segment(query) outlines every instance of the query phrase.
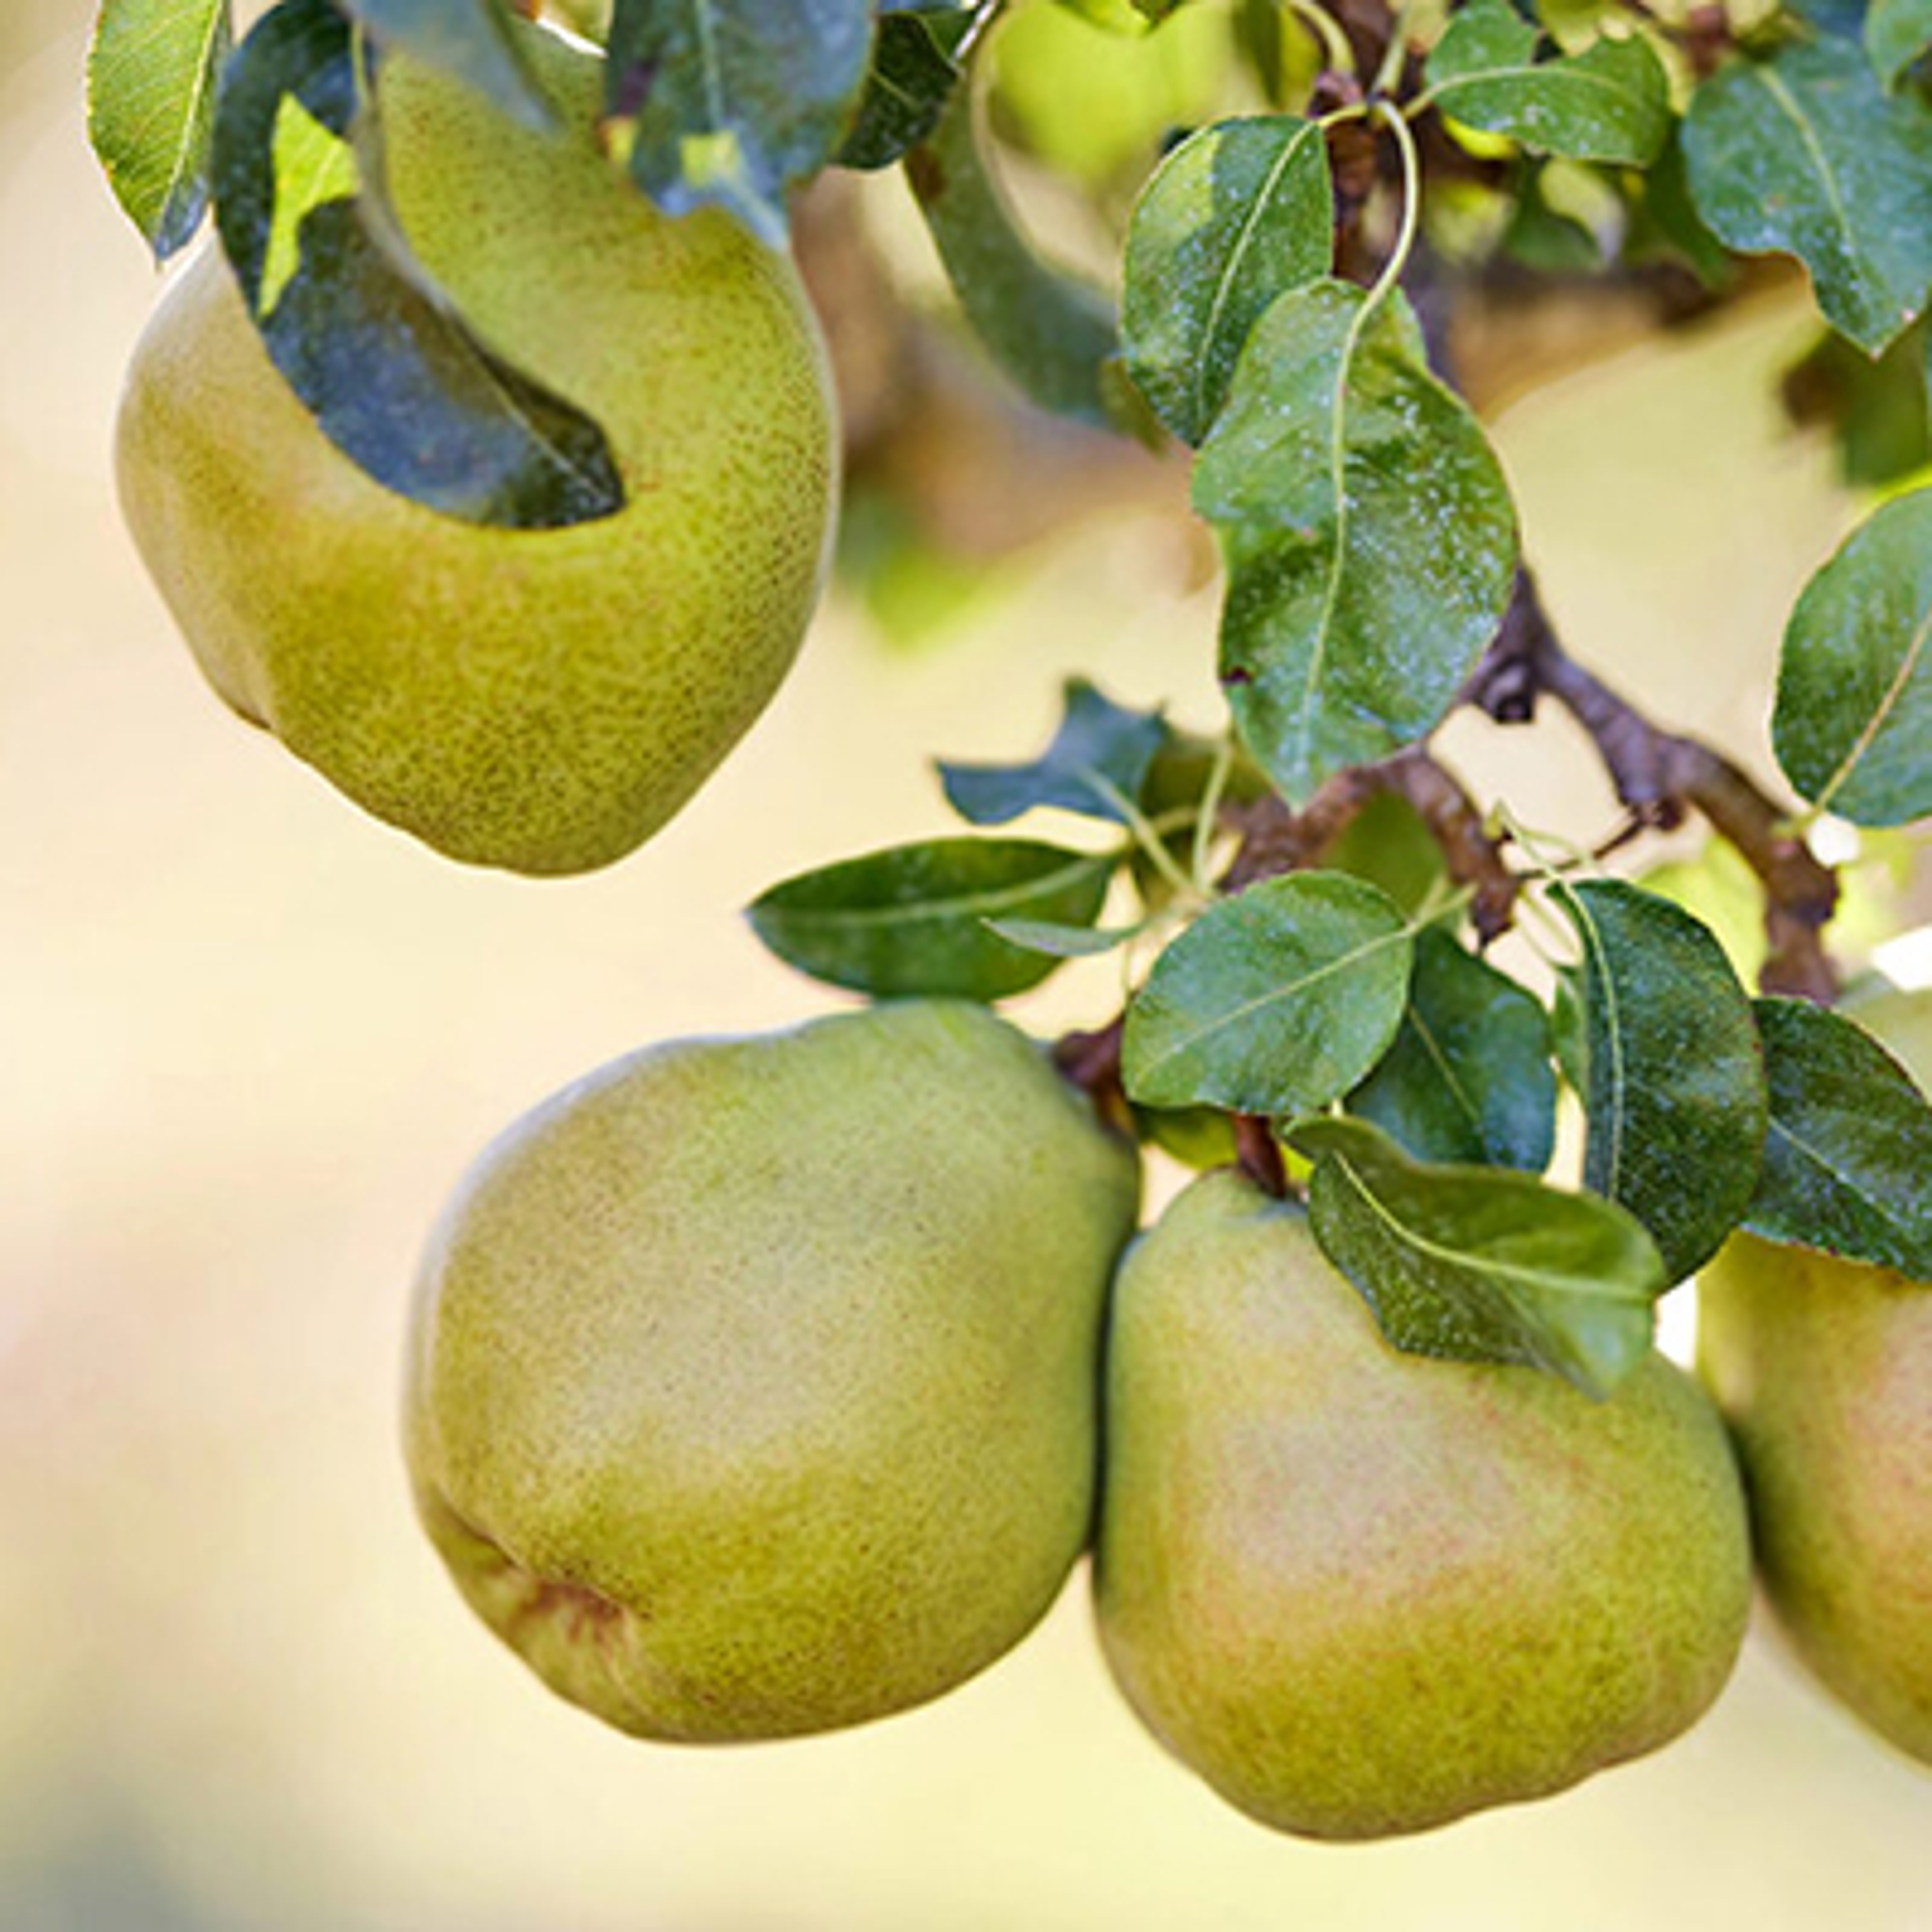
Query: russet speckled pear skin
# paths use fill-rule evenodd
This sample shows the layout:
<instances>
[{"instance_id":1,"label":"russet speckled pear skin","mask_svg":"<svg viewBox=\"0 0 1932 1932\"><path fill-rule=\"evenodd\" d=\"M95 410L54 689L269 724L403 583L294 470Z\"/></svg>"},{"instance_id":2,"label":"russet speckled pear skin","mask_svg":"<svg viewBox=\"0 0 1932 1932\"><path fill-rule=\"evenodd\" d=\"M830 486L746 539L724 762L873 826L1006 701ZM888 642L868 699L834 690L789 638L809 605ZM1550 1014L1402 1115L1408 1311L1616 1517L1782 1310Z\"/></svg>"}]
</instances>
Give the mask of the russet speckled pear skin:
<instances>
[{"instance_id":1,"label":"russet speckled pear skin","mask_svg":"<svg viewBox=\"0 0 1932 1932\"><path fill-rule=\"evenodd\" d=\"M1117 1681L1152 1730L1227 1800L1268 1826L1320 1839L1360 1840L1424 1831L1482 1808L1540 1797L1666 1742L1706 1709L1728 1678L1745 1631L1750 1587L1744 1501L1718 1417L1691 1380L1653 1356L1604 1404L1540 1370L1421 1360L1389 1347L1361 1297L1320 1253L1304 1214L1225 1169L1197 1180L1130 1250L1118 1280L1108 1346L1106 1474L1095 1574L1100 1632Z\"/></svg>"},{"instance_id":2,"label":"russet speckled pear skin","mask_svg":"<svg viewBox=\"0 0 1932 1932\"><path fill-rule=\"evenodd\" d=\"M1843 1703L1899 1749L1932 1765L1932 1289L1887 1269L1736 1234L1699 1278L1699 1366L1732 1429L1748 1477L1760 1577L1779 1625L1797 1654ZM1932 1076L1932 995L1889 994L1852 1013L1890 1048L1923 1085Z\"/></svg>"},{"instance_id":3,"label":"russet speckled pear skin","mask_svg":"<svg viewBox=\"0 0 1932 1932\"><path fill-rule=\"evenodd\" d=\"M981 1006L912 1001L830 1018L767 1038L672 1043L616 1063L540 1106L484 1154L446 1214L422 1273L410 1351L405 1445L422 1519L469 1602L554 1689L630 1733L691 1742L773 1738L855 1724L936 1697L1001 1655L1045 1613L1088 1539L1096 1483L1099 1338L1108 1279L1137 1212L1138 1163L1027 1040Z\"/></svg>"},{"instance_id":4,"label":"russet speckled pear skin","mask_svg":"<svg viewBox=\"0 0 1932 1932\"><path fill-rule=\"evenodd\" d=\"M616 517L548 532L484 528L440 515L376 484L328 442L267 359L226 266L211 246L176 280L136 351L118 428L118 481L127 522L165 599L216 690L366 808L456 859L539 874L579 872L622 856L673 816L759 715L794 661L823 584L836 491L836 422L821 344L793 268L716 211L665 220L604 162L591 134L597 68L550 34L531 32L526 43L569 131L546 136L509 124L465 88L396 57L384 64L382 101L390 190L410 242L487 343L602 425L624 479L628 503Z\"/></svg>"}]
</instances>

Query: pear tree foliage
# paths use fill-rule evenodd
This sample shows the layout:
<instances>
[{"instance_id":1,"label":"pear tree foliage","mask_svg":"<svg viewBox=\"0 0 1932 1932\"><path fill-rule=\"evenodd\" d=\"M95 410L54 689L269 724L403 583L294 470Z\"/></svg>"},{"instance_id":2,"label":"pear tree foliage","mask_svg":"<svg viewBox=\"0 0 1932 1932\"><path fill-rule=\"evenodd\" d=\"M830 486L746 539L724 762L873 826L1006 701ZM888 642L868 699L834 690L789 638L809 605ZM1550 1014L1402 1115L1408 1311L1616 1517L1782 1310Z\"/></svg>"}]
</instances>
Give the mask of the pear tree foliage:
<instances>
[{"instance_id":1,"label":"pear tree foliage","mask_svg":"<svg viewBox=\"0 0 1932 1932\"><path fill-rule=\"evenodd\" d=\"M544 12L604 50L601 140L612 166L669 214L722 208L772 249L788 246L793 197L826 170L902 172L973 334L1004 376L1039 407L1178 452L1225 566L1218 663L1227 728L1204 738L1075 680L1049 743L1001 763L940 766L958 834L847 857L772 886L749 910L758 938L802 972L868 998L1008 998L1081 957L1114 956L1125 998L1058 1057L1123 1130L1310 1196L1315 1234L1405 1349L1539 1364L1600 1396L1642 1358L1655 1302L1742 1228L1932 1281L1927 1099L1834 1001L1842 976L1826 942L1837 883L1806 841L1826 815L1915 850L1932 810L1932 509L1925 359L1932 295L1932 10L1912 5L1706 10L1608 0L1586 10L1486 0L1434 8L1227 9L1227 111L1174 134L1111 219L1120 248L1112 289L1070 273L1040 247L1004 181L997 70L1005 0L622 0L540 8L504 0L280 0L238 38L229 0L104 0L88 77L92 138L115 196L162 262L212 223L269 355L325 432L382 484L454 518L539 530L613 514L624 490L596 421L499 357L415 257L384 188L383 71L393 52L442 68L527 127L559 115L518 51L517 15ZM1709 307L1779 272L1807 286L1818 320L1802 411L1834 427L1850 479L1887 492L1810 577L1780 642L1768 736L1785 796L1659 725L1564 652L1538 597L1508 476L1456 382L1449 323L1462 296L1527 275L1671 280ZM1544 700L1572 712L1594 738L1628 816L1628 838L1701 817L1732 865L1658 875L1523 827L1435 759L1433 735L1459 706L1526 723ZM1156 37L1210 0L1128 0L1074 10L1120 35ZM1540 981L1488 956L1512 926L1544 956ZM1554 1166L1566 1112L1580 1152Z\"/></svg>"}]
</instances>

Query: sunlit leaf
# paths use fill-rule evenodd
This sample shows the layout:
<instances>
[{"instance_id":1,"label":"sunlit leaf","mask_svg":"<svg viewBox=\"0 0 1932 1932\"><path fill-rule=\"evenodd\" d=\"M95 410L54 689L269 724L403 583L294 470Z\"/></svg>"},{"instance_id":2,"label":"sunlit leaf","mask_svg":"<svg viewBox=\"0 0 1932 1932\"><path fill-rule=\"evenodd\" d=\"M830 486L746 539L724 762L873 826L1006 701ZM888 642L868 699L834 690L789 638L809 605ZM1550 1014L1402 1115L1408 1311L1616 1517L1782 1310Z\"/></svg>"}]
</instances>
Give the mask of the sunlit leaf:
<instances>
[{"instance_id":1,"label":"sunlit leaf","mask_svg":"<svg viewBox=\"0 0 1932 1932\"><path fill-rule=\"evenodd\" d=\"M1328 280L1279 298L1256 326L1240 359L1227 404L1196 465L1194 504L1221 530L1230 574L1221 634L1221 674L1248 746L1292 802L1302 803L1335 770L1381 758L1427 734L1440 722L1499 625L1514 585L1517 550L1515 514L1499 465L1473 416L1427 370L1418 328L1399 295L1376 306L1359 287Z\"/></svg>"},{"instance_id":2,"label":"sunlit leaf","mask_svg":"<svg viewBox=\"0 0 1932 1932\"><path fill-rule=\"evenodd\" d=\"M207 212L214 106L219 74L234 44L230 0L103 0L88 62L88 103L89 136L118 202L162 261L190 240Z\"/></svg>"},{"instance_id":3,"label":"sunlit leaf","mask_svg":"<svg viewBox=\"0 0 1932 1932\"><path fill-rule=\"evenodd\" d=\"M1922 490L1886 504L1865 522L1810 581L1795 608L1784 638L1772 724L1773 745L1782 769L1801 796L1862 825L1893 826L1932 813L1932 490Z\"/></svg>"},{"instance_id":4,"label":"sunlit leaf","mask_svg":"<svg viewBox=\"0 0 1932 1932\"><path fill-rule=\"evenodd\" d=\"M1632 1216L1600 1198L1556 1190L1526 1174L1492 1168L1424 1165L1409 1160L1386 1136L1365 1122L1320 1118L1294 1124L1289 1143L1316 1162L1309 1194L1311 1225L1324 1250L1365 1297L1390 1343L1411 1353L1450 1359L1526 1364L1558 1373L1592 1396L1604 1396L1646 1358L1652 1342L1654 1300L1669 1281L1652 1238Z\"/></svg>"}]
</instances>

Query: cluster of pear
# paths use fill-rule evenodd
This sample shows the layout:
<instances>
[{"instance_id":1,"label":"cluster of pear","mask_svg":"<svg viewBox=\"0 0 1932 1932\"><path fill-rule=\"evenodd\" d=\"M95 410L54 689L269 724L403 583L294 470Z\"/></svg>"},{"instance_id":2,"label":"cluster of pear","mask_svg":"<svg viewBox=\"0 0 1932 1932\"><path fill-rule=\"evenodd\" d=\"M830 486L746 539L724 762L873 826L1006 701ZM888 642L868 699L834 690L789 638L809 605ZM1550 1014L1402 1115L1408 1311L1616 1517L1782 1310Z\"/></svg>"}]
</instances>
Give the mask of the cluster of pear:
<instances>
[{"instance_id":1,"label":"cluster of pear","mask_svg":"<svg viewBox=\"0 0 1932 1932\"><path fill-rule=\"evenodd\" d=\"M1167 1746L1244 1811L1289 1832L1351 1840L1428 1829L1476 1809L1551 1793L1681 1733L1718 1694L1744 1636L1752 1573L1746 1497L1724 1422L1697 1383L1655 1355L1601 1403L1540 1370L1401 1355L1316 1244L1304 1213L1227 1169L1200 1177L1137 1238L1138 1161L1030 1040L980 1006L925 1000L881 1005L765 1038L675 1042L614 1064L538 1108L484 1154L444 1216L419 1281L409 1357L406 1447L422 1516L466 1597L553 1688L629 1732L686 1742L778 1738L868 1720L944 1694L1018 1642L1090 1550L1101 1642L1125 1695ZM1865 1268L1738 1239L1715 1270L1708 1365L1749 1462L1771 1589L1826 1679L1908 1749L1932 1746L1932 1296Z\"/></svg>"},{"instance_id":2,"label":"cluster of pear","mask_svg":"<svg viewBox=\"0 0 1932 1932\"><path fill-rule=\"evenodd\" d=\"M820 334L792 265L716 209L669 220L612 170L597 144L600 65L556 34L530 27L518 39L559 118L548 132L512 124L470 88L399 55L385 60L380 92L386 188L411 250L458 312L496 355L595 419L607 437L627 500L616 514L544 530L458 520L381 485L330 442L268 358L221 251L208 246L175 284L136 350L117 429L118 473L125 519L157 584L216 692L369 810L457 859L538 875L578 872L610 862L656 831L692 796L765 707L794 662L816 604L828 562L838 482L836 412Z\"/></svg>"}]
</instances>

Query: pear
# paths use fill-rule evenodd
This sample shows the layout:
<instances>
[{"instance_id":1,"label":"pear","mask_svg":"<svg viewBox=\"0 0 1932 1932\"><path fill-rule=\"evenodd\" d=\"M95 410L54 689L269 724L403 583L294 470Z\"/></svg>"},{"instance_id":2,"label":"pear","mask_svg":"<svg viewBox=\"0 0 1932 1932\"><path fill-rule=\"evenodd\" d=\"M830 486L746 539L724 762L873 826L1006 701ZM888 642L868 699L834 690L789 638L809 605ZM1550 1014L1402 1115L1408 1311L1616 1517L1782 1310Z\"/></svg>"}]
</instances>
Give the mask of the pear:
<instances>
[{"instance_id":1,"label":"pear","mask_svg":"<svg viewBox=\"0 0 1932 1932\"><path fill-rule=\"evenodd\" d=\"M1604 1403L1539 1370L1420 1359L1388 1345L1360 1293L1322 1255L1304 1213L1226 1169L1196 1180L1129 1252L1117 1284L1108 1350L1105 1486L1095 1572L1099 1633L1126 1696L1159 1738L1233 1804L1270 1827L1320 1839L1361 1840L1431 1829L1479 1808L1542 1796L1666 1742L1697 1719L1726 1681L1744 1634L1750 1589L1745 1506L1720 1421L1692 1380L1653 1354Z\"/></svg>"},{"instance_id":2,"label":"pear","mask_svg":"<svg viewBox=\"0 0 1932 1932\"><path fill-rule=\"evenodd\" d=\"M1761 1580L1779 1625L1798 1657L1843 1703L1893 1745L1932 1765L1932 1289L1887 1269L1737 1233L1699 1278L1700 1369L1732 1427L1747 1472ZM1854 1016L1900 1057L1922 1087L1932 1078L1932 994L1891 993L1854 1009Z\"/></svg>"},{"instance_id":3,"label":"pear","mask_svg":"<svg viewBox=\"0 0 1932 1932\"><path fill-rule=\"evenodd\" d=\"M409 1352L405 1444L422 1520L469 1602L553 1688L629 1733L675 1741L770 1738L858 1724L938 1696L1002 1654L1045 1612L1088 1541L1096 1484L1099 1337L1108 1276L1137 1212L1138 1162L1029 1040L982 1006L940 1000L884 1006L772 1036L670 1043L614 1063L536 1108L484 1154L446 1214L422 1270Z\"/></svg>"},{"instance_id":4,"label":"pear","mask_svg":"<svg viewBox=\"0 0 1932 1932\"><path fill-rule=\"evenodd\" d=\"M135 352L117 429L118 482L127 523L165 600L218 693L365 807L456 859L539 874L583 872L628 853L676 812L761 712L794 659L823 584L836 490L835 416L821 342L794 269L719 211L666 219L607 164L596 142L598 64L551 33L527 28L522 40L562 121L550 134L513 125L469 88L398 56L384 62L382 94L388 186L412 248L488 344L602 426L626 488L627 506L614 516L546 531L481 526L438 514L378 484L330 443L268 359L224 260L207 250L176 280Z\"/></svg>"}]
</instances>

